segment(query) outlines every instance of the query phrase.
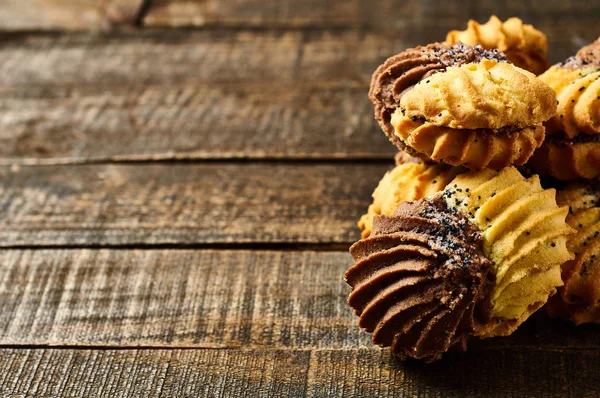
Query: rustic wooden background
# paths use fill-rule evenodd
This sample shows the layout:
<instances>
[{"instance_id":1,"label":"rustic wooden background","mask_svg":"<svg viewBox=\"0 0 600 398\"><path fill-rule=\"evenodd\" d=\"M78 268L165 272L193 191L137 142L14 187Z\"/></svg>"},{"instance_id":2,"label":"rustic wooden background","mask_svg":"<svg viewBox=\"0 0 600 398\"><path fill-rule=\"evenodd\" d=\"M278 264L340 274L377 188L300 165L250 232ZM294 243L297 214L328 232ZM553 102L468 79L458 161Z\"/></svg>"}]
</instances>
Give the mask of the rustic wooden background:
<instances>
[{"instance_id":1,"label":"rustic wooden background","mask_svg":"<svg viewBox=\"0 0 600 398\"><path fill-rule=\"evenodd\" d=\"M552 396L600 396L600 326L575 327L539 313L511 337L472 342L467 353L451 353L428 367L412 360L403 364L369 342L344 300L349 292L341 277L351 260L346 248L360 236L354 223L370 202L370 193L391 162L394 151L376 125L366 95L370 74L386 57L410 46L443 39L448 29L463 28L470 17L483 21L494 13L503 18L518 16L548 33L551 61L559 61L599 35L600 2L566 0L522 1L329 0L1 0L0 19L0 397L59 396L224 396L431 396L435 397Z\"/></svg>"}]
</instances>

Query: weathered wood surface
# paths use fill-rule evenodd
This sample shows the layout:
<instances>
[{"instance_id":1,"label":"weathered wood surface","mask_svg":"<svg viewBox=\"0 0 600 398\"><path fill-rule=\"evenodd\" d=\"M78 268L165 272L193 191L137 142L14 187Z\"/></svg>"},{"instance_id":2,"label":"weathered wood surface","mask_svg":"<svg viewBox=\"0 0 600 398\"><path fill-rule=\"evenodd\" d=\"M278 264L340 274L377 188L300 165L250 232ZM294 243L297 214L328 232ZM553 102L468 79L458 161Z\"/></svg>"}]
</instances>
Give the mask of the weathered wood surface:
<instances>
[{"instance_id":1,"label":"weathered wood surface","mask_svg":"<svg viewBox=\"0 0 600 398\"><path fill-rule=\"evenodd\" d=\"M306 387L307 370L310 352L306 351L262 351L212 350L22 350L4 350L0 351L0 396L87 397L183 397L282 396L301 395Z\"/></svg>"},{"instance_id":2,"label":"weathered wood surface","mask_svg":"<svg viewBox=\"0 0 600 398\"><path fill-rule=\"evenodd\" d=\"M474 397L594 397L600 395L600 373L593 370L600 367L598 351L560 352L543 352L532 350L475 350L465 353L457 353L426 367L414 362L404 364L390 356L389 351L376 349L350 350L158 350L0 349L0 390L3 396L79 396L126 397L134 396L155 397L254 397L258 396L313 397Z\"/></svg>"},{"instance_id":3,"label":"weathered wood surface","mask_svg":"<svg viewBox=\"0 0 600 398\"><path fill-rule=\"evenodd\" d=\"M342 2L287 0L275 2L267 0L244 0L230 1L208 0L109 0L35 0L29 1L5 0L0 11L0 30L65 29L109 29L113 27L138 25L148 27L215 26L244 27L310 27L314 28L329 27L354 28L402 32L408 25L415 24L432 29L451 29L463 26L469 18L483 20L494 14L504 18L518 16L531 23L540 24L547 22L549 27L568 18L594 18L600 15L598 4L584 0L515 2L501 3L491 0L466 2L458 0L435 2L420 0L401 1L385 0L376 2L365 0L353 0Z\"/></svg>"},{"instance_id":4,"label":"weathered wood surface","mask_svg":"<svg viewBox=\"0 0 600 398\"><path fill-rule=\"evenodd\" d=\"M0 345L22 344L129 346L152 346L236 348L329 347L356 347L368 343L368 337L354 326L356 320L345 302L349 289L343 281L343 272L352 263L348 252L231 251L153 250L8 250L0 253Z\"/></svg>"},{"instance_id":5,"label":"weathered wood surface","mask_svg":"<svg viewBox=\"0 0 600 398\"><path fill-rule=\"evenodd\" d=\"M117 32L111 34L69 33L7 33L2 35L1 45L0 85L50 85L54 88L76 84L119 85L126 84L164 84L185 83L189 85L200 82L255 82L279 84L297 80L328 83L352 80L367 83L376 67L388 57L409 47L445 39L446 28L430 29L411 19L407 19L405 34L391 34L383 32L358 30L290 30L282 29L248 30L218 28L198 30L149 30ZM598 32L584 20L572 21L566 17L560 29L553 27L552 31L564 40L561 44L554 43L549 49L552 60L560 60L574 53L582 43L587 43L597 38ZM576 41L564 33L570 29L577 33Z\"/></svg>"},{"instance_id":6,"label":"weathered wood surface","mask_svg":"<svg viewBox=\"0 0 600 398\"><path fill-rule=\"evenodd\" d=\"M244 32L216 30L197 32L154 32L111 36L67 35L23 35L9 37L0 50L0 162L5 164L17 162L34 163L79 162L89 160L118 160L172 158L290 158L390 158L395 151L375 123L367 96L369 76L385 56L402 48L405 41L374 34L363 35L357 32Z\"/></svg>"},{"instance_id":7,"label":"weathered wood surface","mask_svg":"<svg viewBox=\"0 0 600 398\"><path fill-rule=\"evenodd\" d=\"M359 238L356 222L371 201L370 195L385 171L393 165L389 164L342 164L321 165L310 163L246 163L168 164L33 166L0 168L0 246L121 245L245 243L336 244L348 245Z\"/></svg>"},{"instance_id":8,"label":"weathered wood surface","mask_svg":"<svg viewBox=\"0 0 600 398\"><path fill-rule=\"evenodd\" d=\"M198 84L193 86L171 85L102 88L94 87L78 87L59 90L31 88L0 89L0 164L49 164L169 159L391 159L395 151L373 118L372 107L366 96L364 85L341 84L334 87L329 85L267 86L256 84L226 84L214 85Z\"/></svg>"},{"instance_id":9,"label":"weathered wood surface","mask_svg":"<svg viewBox=\"0 0 600 398\"><path fill-rule=\"evenodd\" d=\"M244 0L232 2L220 2L216 0L153 0L143 19L143 25L149 27L213 26L246 27L301 27L320 28L324 27L351 28L359 28L373 30L410 32L407 27L420 26L423 33L429 27L434 27L438 24L437 29L453 29L456 23L463 24L471 16L482 15L488 17L493 8L498 9L499 7L486 7L485 11L477 12L479 2L461 3L454 1L439 2L419 1L383 1L351 0L343 2L336 2L289 0L274 2L266 0ZM515 12L523 11L523 7L516 6Z\"/></svg>"},{"instance_id":10,"label":"weathered wood surface","mask_svg":"<svg viewBox=\"0 0 600 398\"><path fill-rule=\"evenodd\" d=\"M343 281L343 273L353 263L348 252L211 250L76 250L18 250L0 251L0 345L72 345L122 347L126 346L220 348L355 348L371 346L370 336L357 327L357 319L345 302L350 289ZM486 349L579 350L600 350L600 326L589 325L577 328L563 322L550 320L543 313L526 323L513 336L471 343Z\"/></svg>"},{"instance_id":11,"label":"weathered wood surface","mask_svg":"<svg viewBox=\"0 0 600 398\"><path fill-rule=\"evenodd\" d=\"M12 33L3 35L1 41L0 86L45 87L47 91L72 89L85 85L93 85L97 87L131 85L185 85L193 88L197 83L261 83L266 86L307 83L335 83L357 82L367 85L375 68L389 56L419 42L422 38L415 34L403 36L348 30L236 30L217 28L201 30L147 30L107 34L73 33Z\"/></svg>"},{"instance_id":12,"label":"weathered wood surface","mask_svg":"<svg viewBox=\"0 0 600 398\"><path fill-rule=\"evenodd\" d=\"M367 84L376 67L388 57L409 47L445 39L446 30L424 28L413 20L407 20L407 31L403 34L391 34L383 32L356 30L288 30L282 29L246 30L218 28L198 30L146 30L108 34L72 33L9 33L2 36L1 45L0 84L37 86L45 84L54 87L87 84L107 85L136 84L164 84L185 83L189 85L200 82L255 82L279 84L297 80L327 83L351 80ZM579 47L597 38L598 33L591 25L579 20L572 21L566 18L559 29L553 27L552 31L563 39L549 48L550 58L557 61L574 54ZM563 33L574 30L575 39Z\"/></svg>"},{"instance_id":13,"label":"weathered wood surface","mask_svg":"<svg viewBox=\"0 0 600 398\"><path fill-rule=\"evenodd\" d=\"M143 0L6 0L2 0L0 11L0 30L31 30L40 29L47 30L70 29L82 29L103 30L122 25L133 25L139 23L138 19L142 10Z\"/></svg>"},{"instance_id":14,"label":"weathered wood surface","mask_svg":"<svg viewBox=\"0 0 600 398\"><path fill-rule=\"evenodd\" d=\"M166 31L93 36L86 34L31 34L7 35L0 50L0 164L25 163L60 163L113 160L235 158L390 158L394 151L373 119L372 107L366 96L371 73L386 57L418 42L416 35L399 36L355 31L236 31L218 29L196 32Z\"/></svg>"},{"instance_id":15,"label":"weathered wood surface","mask_svg":"<svg viewBox=\"0 0 600 398\"><path fill-rule=\"evenodd\" d=\"M355 223L370 201L370 193L390 164L394 150L374 123L366 93L371 73L386 57L414 45L443 39L448 30L465 27L467 18L519 16L549 34L551 61L559 61L598 36L599 5L588 1L475 2L381 1L352 0L345 2L306 1L80 0L39 0L39 8L12 0L0 7L0 30L22 30L0 35L0 165L0 271L0 396L434 396L600 396L600 336L598 326L577 327L537 314L510 337L471 342L467 353L451 352L435 364L402 363L371 344L345 301L349 290L341 276L352 261L345 248L359 236ZM129 26L203 26L203 30L126 29L104 34L23 31L32 30L125 28ZM203 163L152 163L158 159L203 159ZM341 159L349 160L316 164L309 161ZM389 163L371 161L390 158Z\"/></svg>"},{"instance_id":16,"label":"weathered wood surface","mask_svg":"<svg viewBox=\"0 0 600 398\"><path fill-rule=\"evenodd\" d=\"M561 1L557 0L547 1L537 0L525 2L521 1L499 2L493 0L471 1L384 0L380 1L360 0L351 0L342 2L293 0L274 1L262 0L242 0L225 2L217 0L153 0L151 5L143 20L144 26L205 26L220 25L228 26L331 27L366 28L374 30L403 31L407 25L413 24L437 30L462 28L470 17L483 21L495 14L502 18L518 16L530 23L551 27L553 23L576 17L591 18L587 22L592 23L591 17L599 17L600 7L597 3L583 0Z\"/></svg>"}]
</instances>

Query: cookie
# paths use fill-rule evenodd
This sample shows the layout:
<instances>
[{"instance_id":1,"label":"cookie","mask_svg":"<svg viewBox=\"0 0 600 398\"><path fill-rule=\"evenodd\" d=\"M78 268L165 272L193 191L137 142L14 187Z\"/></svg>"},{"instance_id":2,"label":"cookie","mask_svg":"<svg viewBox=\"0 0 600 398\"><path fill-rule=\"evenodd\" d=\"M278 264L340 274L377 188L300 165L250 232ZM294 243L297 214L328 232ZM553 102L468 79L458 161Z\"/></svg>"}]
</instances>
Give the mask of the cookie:
<instances>
[{"instance_id":1,"label":"cookie","mask_svg":"<svg viewBox=\"0 0 600 398\"><path fill-rule=\"evenodd\" d=\"M430 361L437 359L453 345L465 346L466 340L488 317L476 314L476 304L483 300L489 290L488 275L492 264L484 255L481 249L481 238L476 229L458 211L450 211L442 198L435 200L423 199L413 202L403 202L393 216L375 216L373 230L371 236L354 244L350 249L356 263L345 273L345 280L353 289L347 301L359 317L359 326L372 333L374 343L384 346L390 346L395 354Z\"/></svg>"},{"instance_id":2,"label":"cookie","mask_svg":"<svg viewBox=\"0 0 600 398\"><path fill-rule=\"evenodd\" d=\"M593 179L600 177L600 39L579 50L577 54L563 62L555 65L538 77L555 91L557 96L557 114L546 123L547 137L541 148L535 153L530 163L537 172L544 175L550 175L560 180Z\"/></svg>"},{"instance_id":3,"label":"cookie","mask_svg":"<svg viewBox=\"0 0 600 398\"><path fill-rule=\"evenodd\" d=\"M549 66L547 58L547 38L543 33L529 24L524 24L522 20L516 17L510 18L503 22L494 15L483 25L473 20L469 20L466 31L453 30L447 34L446 43L451 44L462 43L470 45L480 45L486 49L498 49L506 55L507 60L519 67L538 75L544 72Z\"/></svg>"},{"instance_id":4,"label":"cookie","mask_svg":"<svg viewBox=\"0 0 600 398\"><path fill-rule=\"evenodd\" d=\"M569 206L570 210L567 222L577 232L567 241L567 246L575 255L574 259L563 264L562 269L563 287L559 288L559 293L550 300L546 306L547 312L552 316L569 320L578 325L586 323L600 323L600 181L589 181L591 182L572 184L558 192L557 199L559 204Z\"/></svg>"},{"instance_id":5,"label":"cookie","mask_svg":"<svg viewBox=\"0 0 600 398\"><path fill-rule=\"evenodd\" d=\"M542 122L554 115L556 108L554 91L530 73L506 62L503 54L495 50L485 50L479 46L435 44L408 50L389 59L374 73L371 84L370 97L375 106L375 115L384 131L399 148L422 158L455 166L462 166L474 170L486 168L499 169L513 165L524 165L533 153L542 144L545 134Z\"/></svg>"},{"instance_id":6,"label":"cookie","mask_svg":"<svg viewBox=\"0 0 600 398\"><path fill-rule=\"evenodd\" d=\"M543 306L562 284L560 265L574 257L566 248L567 237L574 231L565 223L568 207L557 207L554 190L543 190L537 175L526 180L513 166L499 172L488 170L459 174L443 191L417 201L401 203L393 215L374 215L372 233L349 248L356 263L345 272L345 279L352 289L348 302L359 317L359 326L372 333L374 343L391 347L394 354L432 361L453 346L463 347L470 336L484 338L510 334L535 311Z\"/></svg>"},{"instance_id":7,"label":"cookie","mask_svg":"<svg viewBox=\"0 0 600 398\"><path fill-rule=\"evenodd\" d=\"M493 263L493 271L496 279L493 289L487 299L490 305L492 322L476 332L479 337L489 337L510 334L534 312L543 306L561 284L560 265L574 257L566 248L567 237L574 232L565 222L569 207L558 207L556 200L556 191L552 189L542 189L538 175L526 179L513 166L497 172L490 170L460 174L443 193L448 204L464 213L480 229L483 236L483 252Z\"/></svg>"},{"instance_id":8,"label":"cookie","mask_svg":"<svg viewBox=\"0 0 600 398\"><path fill-rule=\"evenodd\" d=\"M358 223L362 238L368 237L371 232L374 216L379 215L391 216L402 202L417 200L431 195L444 189L463 169L450 167L445 165L423 161L400 151L396 158L397 166L385 174L372 194L373 202L369 205L367 213L362 216Z\"/></svg>"}]
</instances>

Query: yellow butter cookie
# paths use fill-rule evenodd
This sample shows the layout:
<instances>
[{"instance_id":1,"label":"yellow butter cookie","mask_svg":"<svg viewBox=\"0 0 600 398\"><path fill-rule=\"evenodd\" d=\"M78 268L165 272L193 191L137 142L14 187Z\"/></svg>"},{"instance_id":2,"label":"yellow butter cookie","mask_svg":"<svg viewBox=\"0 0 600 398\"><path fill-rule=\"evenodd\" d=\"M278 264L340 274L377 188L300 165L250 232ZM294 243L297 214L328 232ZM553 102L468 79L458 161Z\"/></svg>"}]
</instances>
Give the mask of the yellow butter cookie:
<instances>
[{"instance_id":1,"label":"yellow butter cookie","mask_svg":"<svg viewBox=\"0 0 600 398\"><path fill-rule=\"evenodd\" d=\"M560 265L574 257L566 247L567 238L573 231L565 222L569 207L558 207L555 189L543 189L536 174L526 180L513 166L498 172L491 170L461 174L442 192L449 206L461 212L483 232L483 253L492 261L495 278L494 286L488 297L491 314L491 322L477 331L477 336L486 337L510 334L535 311L543 306L562 284Z\"/></svg>"},{"instance_id":2,"label":"yellow butter cookie","mask_svg":"<svg viewBox=\"0 0 600 398\"><path fill-rule=\"evenodd\" d=\"M449 182L453 180L456 175L463 171L459 168L452 168L443 164L427 163L401 152L401 155L396 157L398 165L392 170L387 172L381 180L372 195L373 201L369 207L367 213L362 216L358 223L363 239L371 234L374 216L379 215L391 216L402 202L417 200L429 196L444 189Z\"/></svg>"},{"instance_id":3,"label":"yellow butter cookie","mask_svg":"<svg viewBox=\"0 0 600 398\"><path fill-rule=\"evenodd\" d=\"M526 180L513 166L499 172L488 169L460 174L442 191L418 200L401 202L393 214L374 214L372 230L369 236L355 243L350 249L355 262L345 273L344 278L352 290L347 301L358 317L358 325L371 334L374 344L389 346L394 354L431 361L437 359L452 346L465 348L468 338L474 336L484 338L510 334L535 311L543 306L561 284L561 264L574 258L566 246L567 238L574 231L565 223L568 207L557 207L554 190L542 188L537 174Z\"/></svg>"},{"instance_id":4,"label":"yellow butter cookie","mask_svg":"<svg viewBox=\"0 0 600 398\"><path fill-rule=\"evenodd\" d=\"M573 184L558 192L557 199L559 204L569 206L570 211L567 220L568 224L576 230L576 234L570 237L566 245L575 255L575 259L566 262L562 267L562 277L565 285L559 289L559 294L551 298L546 307L549 314L553 316L571 320L577 325L585 323L600 323L600 181L591 181L587 183Z\"/></svg>"},{"instance_id":5,"label":"yellow butter cookie","mask_svg":"<svg viewBox=\"0 0 600 398\"><path fill-rule=\"evenodd\" d=\"M479 44L486 49L492 49L496 48L505 53L508 60L512 63L537 75L541 74L548 68L547 53L547 39L544 33L536 29L531 24L524 24L521 19L513 17L503 22L494 15L484 24L480 24L476 21L469 20L466 31L453 30L447 34L446 43L453 44L460 42L471 45Z\"/></svg>"},{"instance_id":6,"label":"yellow butter cookie","mask_svg":"<svg viewBox=\"0 0 600 398\"><path fill-rule=\"evenodd\" d=\"M507 63L494 60L483 59L479 62L449 67L422 80L403 94L390 120L395 134L405 145L435 161L476 170L485 168L500 169L512 165L521 166L528 160L544 140L545 135L542 123L553 115L556 109L555 96L551 89L531 73Z\"/></svg>"},{"instance_id":7,"label":"yellow butter cookie","mask_svg":"<svg viewBox=\"0 0 600 398\"><path fill-rule=\"evenodd\" d=\"M579 50L577 54L563 62L555 65L538 77L556 91L557 101L557 113L545 125L547 133L547 137L541 148L534 154L530 163L540 174L549 175L561 180L570 180L583 178L591 180L600 176L600 39Z\"/></svg>"}]
</instances>

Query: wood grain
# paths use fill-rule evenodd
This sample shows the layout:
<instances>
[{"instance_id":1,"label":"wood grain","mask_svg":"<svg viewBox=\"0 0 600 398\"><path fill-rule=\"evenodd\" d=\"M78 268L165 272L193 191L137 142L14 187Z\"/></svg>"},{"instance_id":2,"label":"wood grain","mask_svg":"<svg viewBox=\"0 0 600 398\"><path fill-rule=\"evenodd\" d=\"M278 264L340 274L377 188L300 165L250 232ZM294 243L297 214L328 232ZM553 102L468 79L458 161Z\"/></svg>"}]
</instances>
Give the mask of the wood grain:
<instances>
[{"instance_id":1,"label":"wood grain","mask_svg":"<svg viewBox=\"0 0 600 398\"><path fill-rule=\"evenodd\" d=\"M486 349L474 347L465 353L450 353L440 360L429 365L411 361L404 364L390 356L387 350L379 351L374 349L313 351L307 384L309 395L318 397L327 396L369 396L394 397L398 396L451 397L530 397L534 396L553 397L593 397L599 394L600 363L597 351L546 352L529 349Z\"/></svg>"},{"instance_id":2,"label":"wood grain","mask_svg":"<svg viewBox=\"0 0 600 398\"><path fill-rule=\"evenodd\" d=\"M343 272L352 263L348 252L318 252L199 250L8 250L0 253L0 344L139 346L258 348L297 347L355 347L369 343L369 337L355 326L356 320L346 302L349 289L342 280Z\"/></svg>"},{"instance_id":3,"label":"wood grain","mask_svg":"<svg viewBox=\"0 0 600 398\"><path fill-rule=\"evenodd\" d=\"M549 34L551 60L557 62L597 36L598 4L576 1L482 2L381 1L351 0L346 2L237 0L233 1L154 0L143 22L147 27L202 26L203 30L128 30L104 34L44 32L4 32L0 38L0 165L0 247L0 288L0 396L430 396L434 397L523 396L600 396L600 336L598 326L577 327L537 314L510 337L471 342L467 353L451 352L429 367L412 361L402 363L371 344L345 302L348 290L341 277L351 260L344 248L359 237L354 223L370 202L369 195L391 162L392 148L375 126L366 94L371 73L386 57L414 45L443 39L447 30L464 27L467 19L517 15ZM66 1L39 0L37 8L12 0L0 8L0 29L119 29L139 23L141 0ZM204 159L205 163L152 163L160 159ZM314 165L309 159L341 159L353 160ZM370 160L390 158L388 165ZM124 161L130 164L85 164ZM298 250L318 247L336 251Z\"/></svg>"},{"instance_id":4,"label":"wood grain","mask_svg":"<svg viewBox=\"0 0 600 398\"><path fill-rule=\"evenodd\" d=\"M368 83L375 68L387 58L409 47L445 39L448 27L435 20L424 23L409 18L403 32L393 34L366 30L288 30L284 29L246 30L215 28L199 30L150 30L119 32L108 34L71 33L67 34L17 33L3 35L0 48L0 84L58 87L87 84L107 85L136 84L152 84L240 82L282 83L295 81L328 82L352 81ZM581 45L596 39L595 25L583 17L575 19L567 15L556 24L546 26L549 39L555 38L560 41L550 43L550 59L557 62L575 53Z\"/></svg>"},{"instance_id":5,"label":"wood grain","mask_svg":"<svg viewBox=\"0 0 600 398\"><path fill-rule=\"evenodd\" d=\"M1 349L0 354L0 391L7 396L75 396L125 397L134 396L157 397L231 397L279 396L294 397L346 397L353 396L404 397L424 396L431 397L529 397L533 396L556 397L594 397L600 393L600 361L596 351L541 353L535 350L481 351L458 355L427 366L411 362L404 364L390 356L389 351L376 349L295 351L279 350L158 350Z\"/></svg>"},{"instance_id":6,"label":"wood grain","mask_svg":"<svg viewBox=\"0 0 600 398\"><path fill-rule=\"evenodd\" d=\"M83 32L67 34L18 33L4 35L1 51L3 60L0 64L0 85L50 86L51 91L76 85L168 84L179 83L194 84L200 82L271 82L295 79L298 72L294 66L298 61L297 53L302 43L303 33L298 31L285 32L277 31L255 32L213 29L204 31L182 31L172 30L117 32L110 34L91 34Z\"/></svg>"},{"instance_id":7,"label":"wood grain","mask_svg":"<svg viewBox=\"0 0 600 398\"><path fill-rule=\"evenodd\" d=\"M178 32L133 34L127 33L109 37L84 35L26 35L14 37L1 48L0 87L0 148L1 163L60 163L113 160L165 159L248 158L380 158L392 155L395 148L388 144L372 117L370 104L366 96L370 74L385 57L409 45L406 39L388 38L384 35L353 32L242 32L217 30L187 33ZM276 85L263 85L266 80L282 82Z\"/></svg>"},{"instance_id":8,"label":"wood grain","mask_svg":"<svg viewBox=\"0 0 600 398\"><path fill-rule=\"evenodd\" d=\"M404 40L354 32L255 32L215 30L196 32L175 32L121 33L109 36L24 34L8 37L0 50L0 160L2 164L20 163L61 163L110 160L238 158L391 158L395 149L388 142L373 119L371 106L366 94L371 73L386 55L402 48Z\"/></svg>"},{"instance_id":9,"label":"wood grain","mask_svg":"<svg viewBox=\"0 0 600 398\"><path fill-rule=\"evenodd\" d=\"M91 85L98 87L129 85L169 85L180 84L192 87L199 83L230 83L234 84L261 83L265 85L290 85L312 83L330 84L363 83L366 93L371 76L376 67L388 57L424 40L417 32L392 36L381 33L356 30L244 30L215 28L199 30L150 30L115 32L110 34L68 33L21 33L5 34L0 41L0 86L25 86L39 88L41 94L60 93L65 90ZM433 40L444 39L444 35L437 32L439 36Z\"/></svg>"},{"instance_id":10,"label":"wood grain","mask_svg":"<svg viewBox=\"0 0 600 398\"><path fill-rule=\"evenodd\" d=\"M89 396L108 397L130 397L134 396L157 397L296 396L302 396L305 388L309 351L248 351L226 350L12 350L0 350L0 391L4 396L85 397Z\"/></svg>"},{"instance_id":11,"label":"wood grain","mask_svg":"<svg viewBox=\"0 0 600 398\"><path fill-rule=\"evenodd\" d=\"M134 25L141 9L144 0L35 0L31 1L13 0L3 0L0 10L0 30L32 30L41 29L45 30L76 29L104 30L120 25Z\"/></svg>"},{"instance_id":12,"label":"wood grain","mask_svg":"<svg viewBox=\"0 0 600 398\"><path fill-rule=\"evenodd\" d=\"M314 159L351 158L374 159L389 158L394 152L372 117L371 105L366 96L371 73L386 57L418 42L421 37L411 34L401 36L352 31L246 31L216 29L199 31L123 32L108 36L82 34L7 34L0 50L0 164L45 164L132 160L174 159L291 158Z\"/></svg>"},{"instance_id":13,"label":"wood grain","mask_svg":"<svg viewBox=\"0 0 600 398\"><path fill-rule=\"evenodd\" d=\"M98 165L0 168L0 246L63 245L121 245L248 243L335 244L348 245L359 238L356 222L371 201L370 195L384 172L393 165L356 164L267 163L149 164L117 165Z\"/></svg>"},{"instance_id":14,"label":"wood grain","mask_svg":"<svg viewBox=\"0 0 600 398\"><path fill-rule=\"evenodd\" d=\"M365 0L352 0L344 2L335 2L287 0L274 3L266 0L239 0L235 2L220 2L216 0L154 0L144 19L145 26L202 26L218 24L232 26L328 26L365 27L373 29L398 29L411 18L418 20L420 24L433 20L445 20L466 25L466 20L470 18L487 18L493 14L506 18L514 16L538 19L562 15L598 14L600 10L599 5L581 0L559 1L508 2L499 3L492 0L478 1L454 1L434 2L423 0L410 0L406 1L390 0L371 1Z\"/></svg>"},{"instance_id":15,"label":"wood grain","mask_svg":"<svg viewBox=\"0 0 600 398\"><path fill-rule=\"evenodd\" d=\"M37 88L0 89L0 164L60 164L94 162L170 159L391 159L395 151L373 118L372 106L367 98L364 85L339 84L334 86L328 84L287 86L252 84L200 84L192 86L143 86L102 88L96 87L81 87L65 90L41 90Z\"/></svg>"},{"instance_id":16,"label":"wood grain","mask_svg":"<svg viewBox=\"0 0 600 398\"><path fill-rule=\"evenodd\" d=\"M157 347L248 348L347 348L370 347L370 336L357 328L357 319L345 301L350 290L343 281L343 273L353 263L348 252L209 250L12 250L0 252L0 345L26 345L128 347L134 346ZM473 349L555 350L600 350L600 326L590 325L576 327L565 322L553 321L540 312L510 337L470 343Z\"/></svg>"},{"instance_id":17,"label":"wood grain","mask_svg":"<svg viewBox=\"0 0 600 398\"><path fill-rule=\"evenodd\" d=\"M144 25L152 27L209 26L254 27L295 27L328 28L335 27L387 32L389 36L411 37L421 45L444 39L448 30L465 28L468 20L472 18L484 23L493 13L503 19L515 16L519 17L546 33L549 39L551 61L556 62L574 53L586 41L594 40L598 34L595 22L600 15L600 5L586 0L552 1L537 0L526 2L519 1L499 2L493 0L477 1L454 0L441 2L422 0L382 0L378 1L356 0L341 2L290 0L275 2L264 0L241 0L233 2L225 2L217 0L154 0L144 19Z\"/></svg>"}]
</instances>

